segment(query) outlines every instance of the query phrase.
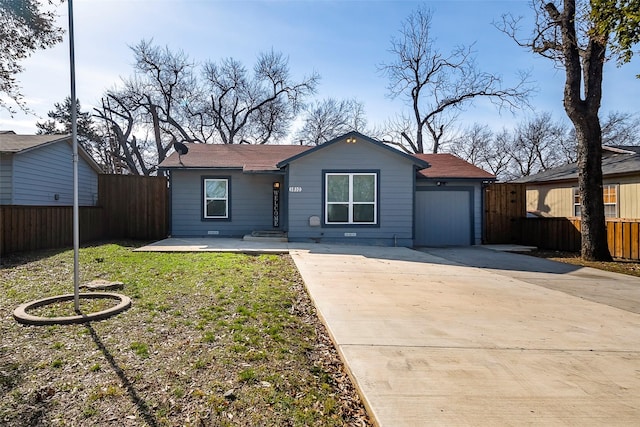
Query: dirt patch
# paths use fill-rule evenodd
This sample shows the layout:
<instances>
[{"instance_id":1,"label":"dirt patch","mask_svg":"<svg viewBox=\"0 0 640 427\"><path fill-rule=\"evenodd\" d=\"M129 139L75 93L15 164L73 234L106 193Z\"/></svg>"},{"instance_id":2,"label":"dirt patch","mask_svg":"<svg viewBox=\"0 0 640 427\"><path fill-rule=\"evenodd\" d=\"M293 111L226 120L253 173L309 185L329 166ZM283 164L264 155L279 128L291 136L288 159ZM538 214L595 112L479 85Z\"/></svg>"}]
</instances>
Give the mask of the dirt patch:
<instances>
[{"instance_id":1,"label":"dirt patch","mask_svg":"<svg viewBox=\"0 0 640 427\"><path fill-rule=\"evenodd\" d=\"M601 270L625 274L640 277L640 262L627 260L617 259L611 262L586 261L581 258L579 253L558 251L542 250L534 250L525 254L579 266L596 268Z\"/></svg>"}]
</instances>

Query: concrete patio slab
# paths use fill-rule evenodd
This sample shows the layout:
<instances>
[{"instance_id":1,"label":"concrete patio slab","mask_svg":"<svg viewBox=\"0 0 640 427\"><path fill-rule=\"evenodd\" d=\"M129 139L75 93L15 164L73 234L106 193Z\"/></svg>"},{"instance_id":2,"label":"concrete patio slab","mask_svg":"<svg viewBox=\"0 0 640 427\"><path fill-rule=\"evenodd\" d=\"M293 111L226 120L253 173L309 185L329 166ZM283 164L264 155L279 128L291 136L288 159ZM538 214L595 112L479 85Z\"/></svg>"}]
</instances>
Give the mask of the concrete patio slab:
<instances>
[{"instance_id":1,"label":"concrete patio slab","mask_svg":"<svg viewBox=\"0 0 640 427\"><path fill-rule=\"evenodd\" d=\"M197 238L176 238L172 237L155 242L137 249L134 251L151 252L220 252L243 253L269 253L280 254L289 252L288 242L260 241L245 241L240 239L207 237Z\"/></svg>"}]
</instances>

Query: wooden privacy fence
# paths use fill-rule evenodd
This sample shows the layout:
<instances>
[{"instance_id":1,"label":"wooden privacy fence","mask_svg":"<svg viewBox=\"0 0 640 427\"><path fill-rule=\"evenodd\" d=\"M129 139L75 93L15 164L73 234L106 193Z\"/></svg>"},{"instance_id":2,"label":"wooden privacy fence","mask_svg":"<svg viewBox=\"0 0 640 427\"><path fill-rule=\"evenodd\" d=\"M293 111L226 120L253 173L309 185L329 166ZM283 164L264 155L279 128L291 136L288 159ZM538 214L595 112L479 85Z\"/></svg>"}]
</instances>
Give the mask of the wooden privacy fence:
<instances>
[{"instance_id":1,"label":"wooden privacy fence","mask_svg":"<svg viewBox=\"0 0 640 427\"><path fill-rule=\"evenodd\" d=\"M522 244L535 246L542 249L570 251L580 251L581 245L581 236L580 232L581 222L579 218L525 218L521 219L522 227ZM628 219L608 218L606 222L608 246L611 255L617 258L640 260L640 219Z\"/></svg>"},{"instance_id":2,"label":"wooden privacy fence","mask_svg":"<svg viewBox=\"0 0 640 427\"><path fill-rule=\"evenodd\" d=\"M104 208L103 215L103 224L106 236L110 238L152 239L161 239L166 237L168 233L169 209L168 185L166 177L155 177L124 175L100 175L98 182L98 203Z\"/></svg>"},{"instance_id":3,"label":"wooden privacy fence","mask_svg":"<svg viewBox=\"0 0 640 427\"><path fill-rule=\"evenodd\" d=\"M580 218L526 218L526 184L497 183L488 185L484 192L484 243L491 244L518 244L535 246L544 249L579 252L581 248ZM640 259L640 219L623 219L611 218L606 221L609 251L613 257L634 260Z\"/></svg>"},{"instance_id":4,"label":"wooden privacy fence","mask_svg":"<svg viewBox=\"0 0 640 427\"><path fill-rule=\"evenodd\" d=\"M167 181L166 177L154 177L111 175L100 175L98 181L98 207L79 207L79 232L81 244L102 239L120 239L125 238L147 240L164 239L168 234L168 214L169 204ZM54 248L73 246L73 206L0 206L0 257L15 252Z\"/></svg>"},{"instance_id":5,"label":"wooden privacy fence","mask_svg":"<svg viewBox=\"0 0 640 427\"><path fill-rule=\"evenodd\" d=\"M501 183L487 185L485 189L484 194L484 239L485 243L498 244L515 244L519 243L521 236L520 223L520 219L526 217L526 188L524 184Z\"/></svg>"},{"instance_id":6,"label":"wooden privacy fence","mask_svg":"<svg viewBox=\"0 0 640 427\"><path fill-rule=\"evenodd\" d=\"M15 252L73 246L73 206L0 206L0 256ZM102 207L79 207L79 232L80 242L84 243L101 239L103 235L102 222Z\"/></svg>"}]
</instances>

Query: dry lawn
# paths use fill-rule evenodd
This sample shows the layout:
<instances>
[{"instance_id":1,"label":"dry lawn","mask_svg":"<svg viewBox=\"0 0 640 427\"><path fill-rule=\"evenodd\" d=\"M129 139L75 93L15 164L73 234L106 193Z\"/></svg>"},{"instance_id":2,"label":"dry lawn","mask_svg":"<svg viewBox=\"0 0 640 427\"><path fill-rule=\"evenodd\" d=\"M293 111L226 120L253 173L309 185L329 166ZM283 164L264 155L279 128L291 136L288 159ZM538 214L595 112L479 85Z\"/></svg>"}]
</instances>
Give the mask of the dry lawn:
<instances>
[{"instance_id":1,"label":"dry lawn","mask_svg":"<svg viewBox=\"0 0 640 427\"><path fill-rule=\"evenodd\" d=\"M111 243L81 249L81 282L98 278L125 282L123 293L133 298L132 309L104 321L72 326L21 326L10 315L16 306L26 301L73 291L73 251L42 252L4 259L0 268L0 426L258 426L367 426L371 423L307 295L298 272L288 256L264 255L258 256L204 253L137 253L126 243ZM43 316L59 315L70 307L58 306L42 311Z\"/></svg>"}]
</instances>

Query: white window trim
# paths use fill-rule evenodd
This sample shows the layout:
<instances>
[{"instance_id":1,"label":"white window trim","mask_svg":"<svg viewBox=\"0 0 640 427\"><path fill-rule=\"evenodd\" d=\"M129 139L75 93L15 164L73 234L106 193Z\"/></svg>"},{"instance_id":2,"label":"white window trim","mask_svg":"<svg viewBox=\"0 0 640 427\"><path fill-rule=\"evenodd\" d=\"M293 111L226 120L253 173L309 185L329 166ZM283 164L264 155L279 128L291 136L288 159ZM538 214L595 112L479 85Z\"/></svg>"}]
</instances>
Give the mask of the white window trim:
<instances>
[{"instance_id":1,"label":"white window trim","mask_svg":"<svg viewBox=\"0 0 640 427\"><path fill-rule=\"evenodd\" d=\"M616 203L603 203L605 207L608 206L615 206L615 212L614 216L607 216L605 208L605 218L619 218L619 188L618 184L603 184L603 196L605 187L612 187L615 189ZM577 194L579 196L579 187L573 187L572 199L573 203L573 216L580 217L576 213L577 208L581 208L581 203L576 203L575 200Z\"/></svg>"},{"instance_id":2,"label":"white window trim","mask_svg":"<svg viewBox=\"0 0 640 427\"><path fill-rule=\"evenodd\" d=\"M378 174L374 172L326 172L325 175L324 213L324 223L327 225L378 225L378 202L377 198L378 190ZM353 202L353 176L374 176L374 202ZM329 202L328 200L329 176L349 176L349 200L346 202ZM353 219L353 209L354 205L373 205L374 210L374 222L355 222ZM346 222L339 222L329 221L329 216L328 207L332 204L346 204L348 205L348 210L349 220Z\"/></svg>"},{"instance_id":3,"label":"white window trim","mask_svg":"<svg viewBox=\"0 0 640 427\"><path fill-rule=\"evenodd\" d=\"M229 178L205 178L203 188L203 217L206 219L225 219L229 218ZM222 198L217 198L207 197L206 193L207 185L208 181L225 181L225 191L226 197ZM211 215L207 215L207 202L214 200L225 200L225 215L223 216L220 215L216 216Z\"/></svg>"}]
</instances>

